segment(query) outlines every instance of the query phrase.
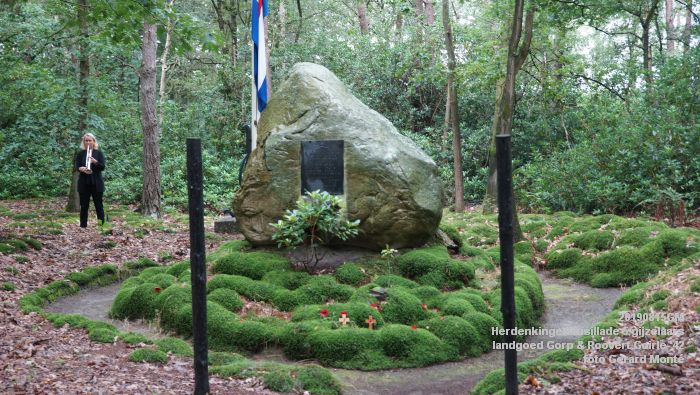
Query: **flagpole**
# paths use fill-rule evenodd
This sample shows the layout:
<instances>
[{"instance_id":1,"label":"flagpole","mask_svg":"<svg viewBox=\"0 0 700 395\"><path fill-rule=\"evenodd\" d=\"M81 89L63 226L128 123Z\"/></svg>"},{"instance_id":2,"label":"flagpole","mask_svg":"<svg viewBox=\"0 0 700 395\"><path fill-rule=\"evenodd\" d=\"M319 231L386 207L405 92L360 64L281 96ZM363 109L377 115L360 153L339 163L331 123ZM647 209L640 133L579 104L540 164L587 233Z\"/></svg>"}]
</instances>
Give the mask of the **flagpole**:
<instances>
[{"instance_id":1,"label":"flagpole","mask_svg":"<svg viewBox=\"0 0 700 395\"><path fill-rule=\"evenodd\" d=\"M253 78L251 78L251 89L252 87L251 96L251 148L250 146L251 152L256 148L257 136L257 122L258 118L257 107L258 109L257 100L257 90L255 78L255 72L254 68L250 68L253 70L252 74ZM253 65L255 54L255 46L251 35L251 65Z\"/></svg>"}]
</instances>

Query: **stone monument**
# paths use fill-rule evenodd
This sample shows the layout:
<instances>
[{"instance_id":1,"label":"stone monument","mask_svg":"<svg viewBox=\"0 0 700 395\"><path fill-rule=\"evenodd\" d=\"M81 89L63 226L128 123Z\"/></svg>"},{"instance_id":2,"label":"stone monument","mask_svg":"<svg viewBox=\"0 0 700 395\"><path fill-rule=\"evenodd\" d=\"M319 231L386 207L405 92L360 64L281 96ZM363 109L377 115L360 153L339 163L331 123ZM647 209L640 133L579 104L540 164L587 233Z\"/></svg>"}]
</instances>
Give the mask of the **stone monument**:
<instances>
[{"instance_id":1,"label":"stone monument","mask_svg":"<svg viewBox=\"0 0 700 395\"><path fill-rule=\"evenodd\" d=\"M260 121L256 146L249 159L243 174L242 184L234 199L233 206L242 234L254 245L273 244L271 224L281 218L285 210L294 208L297 199L307 190L322 190L345 197L348 219L360 219L360 235L346 243L374 249L408 247L422 245L434 234L442 215L442 188L436 164L408 138L400 134L387 119L355 98L332 72L322 66L310 63L299 63L293 67L288 78L273 95Z\"/></svg>"}]
</instances>

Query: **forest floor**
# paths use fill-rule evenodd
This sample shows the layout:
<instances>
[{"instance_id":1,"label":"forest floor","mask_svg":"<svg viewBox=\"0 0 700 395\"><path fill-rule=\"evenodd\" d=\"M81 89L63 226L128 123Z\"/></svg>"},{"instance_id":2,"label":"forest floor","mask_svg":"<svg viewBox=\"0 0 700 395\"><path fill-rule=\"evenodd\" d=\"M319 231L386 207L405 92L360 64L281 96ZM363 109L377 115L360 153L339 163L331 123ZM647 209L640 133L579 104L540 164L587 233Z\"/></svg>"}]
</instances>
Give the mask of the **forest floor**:
<instances>
[{"instance_id":1,"label":"forest floor","mask_svg":"<svg viewBox=\"0 0 700 395\"><path fill-rule=\"evenodd\" d=\"M192 394L194 389L193 364L192 359L170 355L166 364L136 363L128 361L129 354L138 347L120 341L108 344L90 341L85 330L67 327L57 328L37 313L23 314L16 303L20 297L55 280L61 279L70 273L87 267L109 263L121 267L125 262L143 257L159 261L167 259L183 260L189 258L189 235L187 222L177 215L164 215L161 226L153 227L146 224L134 225L121 216L112 215L112 234L102 235L94 223L94 210L91 214L89 227L83 230L78 226L77 215L54 218L55 214L62 213L65 200L21 200L0 202L0 206L10 210L0 214L0 237L12 233L22 236L27 235L42 242L41 250L30 249L11 255L0 254L0 284L13 284L12 289L0 289L0 393L9 394L40 393L147 393ZM211 376L210 383L212 393L229 394L275 394L264 388L257 378L240 380ZM226 239L220 237L207 237L207 250L213 250ZM213 232L213 224L206 223L206 231ZM30 221L18 220L30 216Z\"/></svg>"},{"instance_id":2,"label":"forest floor","mask_svg":"<svg viewBox=\"0 0 700 395\"><path fill-rule=\"evenodd\" d=\"M42 250L31 249L8 255L0 254L0 284L12 284L12 289L0 288L0 393L18 394L29 393L192 393L194 386L191 358L170 355L166 364L135 363L128 361L129 354L139 346L119 341L107 344L90 341L85 330L67 327L57 328L37 313L23 314L16 303L24 295L86 267L110 263L120 267L126 262L144 257L160 262L188 259L189 255L189 236L186 218L179 214L166 214L161 221L151 223L135 220L123 209L112 217L111 234L104 234L91 222L87 229L78 228L77 214L63 215L63 200L0 201L0 238L12 233L21 236L30 236L42 242ZM700 315L696 308L700 300L700 294L688 291L690 280L700 277L700 261L692 267L677 273L662 274L656 284L647 290L648 296L661 289L671 290L667 312L686 314L685 321L672 322L671 327L683 328L682 335L655 339L666 344L665 351L669 355L684 355L685 362L678 364L625 363L576 362L577 369L557 373L559 382L541 386L549 377L533 375L520 387L520 393L573 394L610 393L700 393L700 356L696 350L700 340ZM212 393L231 394L275 394L264 388L260 380L255 378L240 380L212 376L210 380ZM213 223L207 223L207 250L212 251L228 239L212 234ZM604 350L588 350L586 356L607 360L616 351ZM633 350L630 355L652 354L654 350ZM635 321L624 321L622 325L641 325Z\"/></svg>"}]
</instances>

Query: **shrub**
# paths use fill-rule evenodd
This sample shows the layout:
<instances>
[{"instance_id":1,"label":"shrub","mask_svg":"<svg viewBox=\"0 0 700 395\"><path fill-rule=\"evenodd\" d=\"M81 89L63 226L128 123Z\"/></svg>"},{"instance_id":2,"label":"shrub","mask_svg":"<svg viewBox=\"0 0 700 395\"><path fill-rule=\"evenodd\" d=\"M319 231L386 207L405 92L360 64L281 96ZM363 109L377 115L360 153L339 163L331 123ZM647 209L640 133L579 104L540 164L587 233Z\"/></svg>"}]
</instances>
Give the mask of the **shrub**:
<instances>
[{"instance_id":1,"label":"shrub","mask_svg":"<svg viewBox=\"0 0 700 395\"><path fill-rule=\"evenodd\" d=\"M215 273L219 273L244 276L255 280L259 280L268 272L275 270L284 270L289 268L289 264L287 260L273 253L263 252L253 252L249 253L233 252L216 261L213 266L212 271Z\"/></svg>"},{"instance_id":2,"label":"shrub","mask_svg":"<svg viewBox=\"0 0 700 395\"><path fill-rule=\"evenodd\" d=\"M335 276L338 282L345 284L353 285L357 286L364 280L365 274L360 268L357 264L351 263L345 263L337 268L335 272Z\"/></svg>"},{"instance_id":3,"label":"shrub","mask_svg":"<svg viewBox=\"0 0 700 395\"><path fill-rule=\"evenodd\" d=\"M244 303L241 299L238 293L233 290L225 288L219 288L214 290L206 296L208 300L217 303L228 310L232 312L236 312L240 311L244 307Z\"/></svg>"},{"instance_id":4,"label":"shrub","mask_svg":"<svg viewBox=\"0 0 700 395\"><path fill-rule=\"evenodd\" d=\"M129 355L129 361L134 362L139 362L160 363L164 364L167 363L167 354L159 350L155 350L147 348L142 348L136 350Z\"/></svg>"},{"instance_id":5,"label":"shrub","mask_svg":"<svg viewBox=\"0 0 700 395\"><path fill-rule=\"evenodd\" d=\"M193 356L193 351L191 345L185 341L181 339L170 337L164 337L153 342L157 345L157 349L163 352L181 356L189 357Z\"/></svg>"},{"instance_id":6,"label":"shrub","mask_svg":"<svg viewBox=\"0 0 700 395\"><path fill-rule=\"evenodd\" d=\"M270 224L275 230L271 238L278 242L278 247L295 247L301 245L306 245L308 259L302 263L309 272L313 271L322 257L318 253L318 246L329 243L334 239L345 240L357 236L360 220L348 221L341 210L342 204L342 199L323 191L307 191L305 196L298 199L296 203L296 209L286 211L284 216L276 223Z\"/></svg>"}]
</instances>

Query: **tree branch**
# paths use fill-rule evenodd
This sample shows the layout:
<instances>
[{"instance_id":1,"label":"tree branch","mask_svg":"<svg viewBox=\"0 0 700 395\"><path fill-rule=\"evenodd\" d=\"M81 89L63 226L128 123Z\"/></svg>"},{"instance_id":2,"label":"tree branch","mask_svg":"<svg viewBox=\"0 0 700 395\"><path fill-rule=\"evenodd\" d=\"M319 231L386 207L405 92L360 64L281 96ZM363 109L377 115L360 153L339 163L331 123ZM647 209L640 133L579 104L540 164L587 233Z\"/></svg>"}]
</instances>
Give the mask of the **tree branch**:
<instances>
[{"instance_id":1,"label":"tree branch","mask_svg":"<svg viewBox=\"0 0 700 395\"><path fill-rule=\"evenodd\" d=\"M626 101L625 97L613 88L602 82L588 76L580 74L571 74L572 77L579 78L592 82L593 82L609 91L609 92L613 94L622 100L623 102Z\"/></svg>"}]
</instances>

